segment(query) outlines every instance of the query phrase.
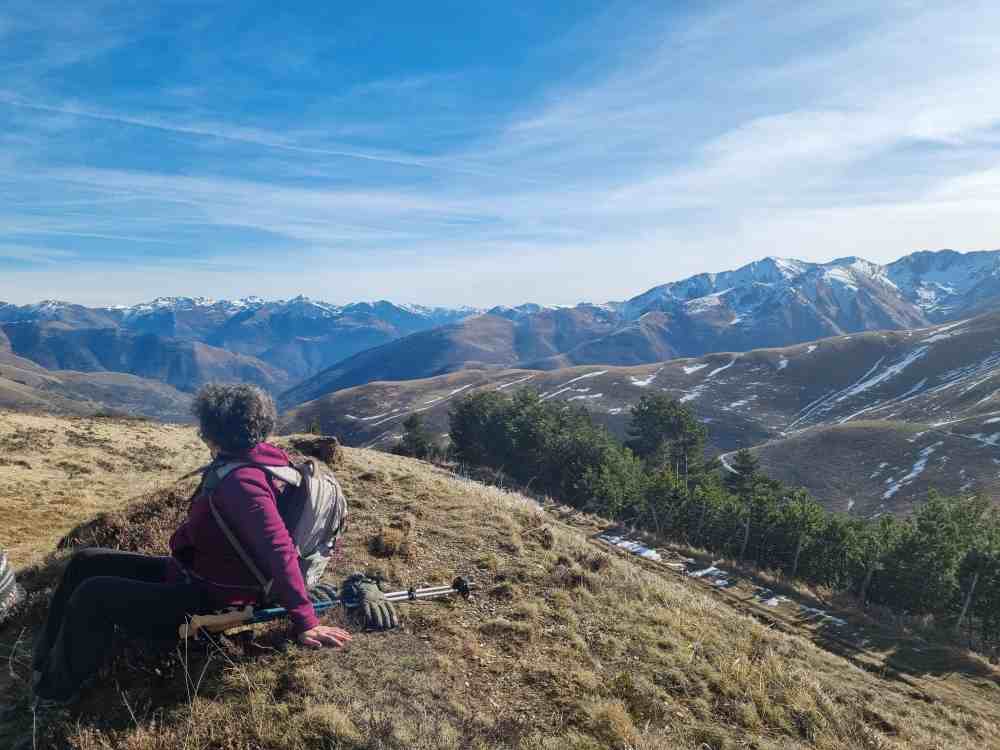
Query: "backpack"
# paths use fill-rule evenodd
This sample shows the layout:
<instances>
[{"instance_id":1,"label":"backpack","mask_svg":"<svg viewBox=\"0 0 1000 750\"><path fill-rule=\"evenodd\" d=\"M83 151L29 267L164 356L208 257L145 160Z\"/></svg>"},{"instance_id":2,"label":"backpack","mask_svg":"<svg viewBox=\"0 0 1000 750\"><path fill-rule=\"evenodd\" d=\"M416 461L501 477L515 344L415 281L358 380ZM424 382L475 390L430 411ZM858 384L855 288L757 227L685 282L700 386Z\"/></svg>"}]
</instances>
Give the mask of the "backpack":
<instances>
[{"instance_id":1,"label":"backpack","mask_svg":"<svg viewBox=\"0 0 1000 750\"><path fill-rule=\"evenodd\" d=\"M207 495L213 517L243 562L260 584L266 602L274 579L266 579L215 506L213 497L214 491L228 475L239 468L254 467L285 483L286 487L277 497L278 510L296 548L303 579L308 590L316 585L325 571L339 539L347 529L347 502L340 486L332 472L319 462L309 459L299 464L283 467L262 465L251 462L235 462L210 465L203 474L202 489Z\"/></svg>"}]
</instances>

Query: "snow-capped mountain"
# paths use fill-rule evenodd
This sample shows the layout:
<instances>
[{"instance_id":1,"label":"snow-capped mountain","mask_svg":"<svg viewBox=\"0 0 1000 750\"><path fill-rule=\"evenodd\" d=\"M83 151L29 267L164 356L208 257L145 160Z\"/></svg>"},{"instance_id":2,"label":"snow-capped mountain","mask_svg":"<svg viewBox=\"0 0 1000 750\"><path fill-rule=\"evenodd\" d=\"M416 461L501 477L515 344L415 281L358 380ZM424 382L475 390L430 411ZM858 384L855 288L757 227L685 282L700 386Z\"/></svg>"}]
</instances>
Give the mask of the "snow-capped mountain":
<instances>
[{"instance_id":1,"label":"snow-capped mountain","mask_svg":"<svg viewBox=\"0 0 1000 750\"><path fill-rule=\"evenodd\" d=\"M336 390L377 380L406 380L469 368L520 367L545 370L585 364L636 365L679 357L794 345L801 342L866 331L910 329L955 320L1000 307L1000 251L964 253L946 250L914 253L886 266L850 256L822 264L771 256L731 271L701 274L653 288L624 302L553 307L534 303L487 310L395 304L384 300L339 305L306 297L269 301L254 297L219 301L200 297L162 297L140 305L93 308L52 300L24 306L0 305L0 340L12 353L53 369L158 373L170 371L169 381L185 389L197 386L207 368L169 365L175 352L198 344L213 362L229 362L213 372L236 378L248 367L273 389L295 386L282 401L290 405Z\"/></svg>"},{"instance_id":2,"label":"snow-capped mountain","mask_svg":"<svg viewBox=\"0 0 1000 750\"><path fill-rule=\"evenodd\" d=\"M796 345L801 342L866 331L912 329L1000 307L1000 251L966 254L944 251L914 254L886 266L853 256L824 263L769 257L728 272L702 274L656 287L623 303L555 307L532 304L494 307L484 314L361 353L311 377L283 396L283 404L292 405L340 389L376 380L404 380L470 368L517 367L546 370L586 364L635 365L678 357Z\"/></svg>"},{"instance_id":3,"label":"snow-capped mountain","mask_svg":"<svg viewBox=\"0 0 1000 750\"><path fill-rule=\"evenodd\" d=\"M93 308L56 300L21 306L0 303L0 339L15 354L52 369L71 369L92 372L107 371L157 374L169 370L167 381L182 388L196 387L211 368L214 377L255 380L278 390L360 351L414 333L462 319L479 311L468 308L426 307L394 304L385 300L338 305L301 296L286 300L266 301L256 296L233 300L217 300L200 297L162 297L136 305ZM190 365L201 360L189 352L206 352L214 363L230 363L211 367ZM172 368L178 352L183 350L186 364Z\"/></svg>"},{"instance_id":4,"label":"snow-capped mountain","mask_svg":"<svg viewBox=\"0 0 1000 750\"><path fill-rule=\"evenodd\" d=\"M626 318L634 319L653 309L727 319L730 325L749 324L767 312L767 305L797 300L816 306L824 316L835 322L850 307L857 304L905 323L910 319L922 318L929 322L937 322L971 310L977 305L988 304L1000 297L1000 251L961 253L950 250L920 251L887 265L881 265L856 257L841 258L827 263L813 263L792 259L768 257L735 270L714 274L707 273L655 287L625 303L622 310Z\"/></svg>"}]
</instances>

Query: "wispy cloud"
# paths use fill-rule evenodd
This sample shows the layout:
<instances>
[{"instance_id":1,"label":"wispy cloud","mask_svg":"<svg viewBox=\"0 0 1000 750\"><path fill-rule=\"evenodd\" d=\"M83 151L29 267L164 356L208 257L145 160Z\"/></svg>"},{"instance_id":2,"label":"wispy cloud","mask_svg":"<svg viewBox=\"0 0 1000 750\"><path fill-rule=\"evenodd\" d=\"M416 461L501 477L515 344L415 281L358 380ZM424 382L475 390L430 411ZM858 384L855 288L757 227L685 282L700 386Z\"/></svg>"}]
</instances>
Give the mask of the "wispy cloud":
<instances>
[{"instance_id":1,"label":"wispy cloud","mask_svg":"<svg viewBox=\"0 0 1000 750\"><path fill-rule=\"evenodd\" d=\"M244 293L261 292L259 271L227 267L228 259L279 254L315 263L312 278L277 275L266 282L282 297L310 284L368 296L480 303L620 298L655 283L702 270L721 270L769 253L824 259L850 252L885 261L912 249L947 245L972 249L996 244L1000 226L994 203L1000 194L1000 72L1000 7L981 2L942 4L901 2L814 5L767 1L671 15L652 5L597 16L537 55L538 63L581 59L510 100L504 112L484 118L478 105L491 91L476 89L476 71L402 71L345 85L292 114L272 107L240 112L217 77L198 83L168 81L155 88L161 98L68 97L46 84L45 71L17 68L31 83L9 85L0 94L0 120L16 111L20 121L0 141L0 239L13 246L107 239L110 246L94 256L112 260L139 246L149 259L208 257L227 277L178 274L174 283L243 285ZM309 64L281 63L281 76L314 75L323 53L319 43L302 47ZM95 35L89 54L97 56L116 42ZM166 155L160 165L136 145L152 143ZM442 119L422 116L421 102L442 112ZM46 130L32 126L53 117Z\"/></svg>"}]
</instances>

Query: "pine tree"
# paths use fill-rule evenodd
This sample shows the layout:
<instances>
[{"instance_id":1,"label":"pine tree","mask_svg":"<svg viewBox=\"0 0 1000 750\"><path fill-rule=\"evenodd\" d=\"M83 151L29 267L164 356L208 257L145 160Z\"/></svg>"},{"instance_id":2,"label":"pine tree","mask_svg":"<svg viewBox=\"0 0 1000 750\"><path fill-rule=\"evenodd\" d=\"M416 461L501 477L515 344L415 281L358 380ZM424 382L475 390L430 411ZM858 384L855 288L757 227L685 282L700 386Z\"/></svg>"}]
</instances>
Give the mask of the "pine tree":
<instances>
[{"instance_id":1,"label":"pine tree","mask_svg":"<svg viewBox=\"0 0 1000 750\"><path fill-rule=\"evenodd\" d=\"M744 448L738 451L731 465L732 471L726 475L726 484L730 491L736 496L740 503L743 520L743 536L740 548L739 559L744 559L749 542L752 519L756 495L761 478L759 467L759 461L749 450Z\"/></svg>"},{"instance_id":2,"label":"pine tree","mask_svg":"<svg viewBox=\"0 0 1000 750\"><path fill-rule=\"evenodd\" d=\"M705 428L686 407L677 400L663 394L645 394L632 408L626 444L636 455L654 468L668 467L686 480L700 471L707 433Z\"/></svg>"},{"instance_id":3,"label":"pine tree","mask_svg":"<svg viewBox=\"0 0 1000 750\"><path fill-rule=\"evenodd\" d=\"M411 414L403 423L403 435L395 451L396 453L421 459L429 459L436 450L432 436L425 427L419 414Z\"/></svg>"},{"instance_id":4,"label":"pine tree","mask_svg":"<svg viewBox=\"0 0 1000 750\"><path fill-rule=\"evenodd\" d=\"M782 523L793 540L794 552L790 575L793 579L798 573L801 554L804 548L810 544L822 528L826 515L823 507L810 497L804 489L793 490L790 498L781 511Z\"/></svg>"}]
</instances>

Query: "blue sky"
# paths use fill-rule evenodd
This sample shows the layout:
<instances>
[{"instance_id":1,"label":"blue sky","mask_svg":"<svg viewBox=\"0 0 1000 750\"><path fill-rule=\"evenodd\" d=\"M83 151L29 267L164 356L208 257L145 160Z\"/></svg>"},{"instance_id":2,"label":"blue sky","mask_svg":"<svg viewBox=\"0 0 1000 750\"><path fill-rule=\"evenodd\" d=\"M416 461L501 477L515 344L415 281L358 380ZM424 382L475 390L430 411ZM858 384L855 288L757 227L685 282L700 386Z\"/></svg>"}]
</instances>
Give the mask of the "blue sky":
<instances>
[{"instance_id":1,"label":"blue sky","mask_svg":"<svg viewBox=\"0 0 1000 750\"><path fill-rule=\"evenodd\" d=\"M431 304L566 303L620 299L692 273L730 268L768 254L822 261L850 254L885 262L917 249L995 249L1000 241L1000 4L983 2L622 2L515 2L353 3L49 2L9 0L0 7L0 299L19 302L58 298L93 304L134 302L160 295L289 297L301 293L335 302L376 298Z\"/></svg>"}]
</instances>

